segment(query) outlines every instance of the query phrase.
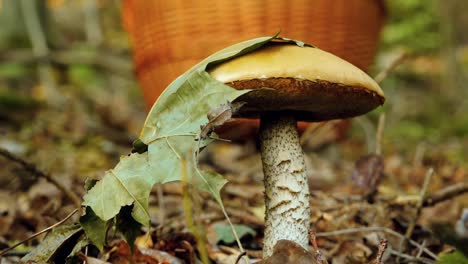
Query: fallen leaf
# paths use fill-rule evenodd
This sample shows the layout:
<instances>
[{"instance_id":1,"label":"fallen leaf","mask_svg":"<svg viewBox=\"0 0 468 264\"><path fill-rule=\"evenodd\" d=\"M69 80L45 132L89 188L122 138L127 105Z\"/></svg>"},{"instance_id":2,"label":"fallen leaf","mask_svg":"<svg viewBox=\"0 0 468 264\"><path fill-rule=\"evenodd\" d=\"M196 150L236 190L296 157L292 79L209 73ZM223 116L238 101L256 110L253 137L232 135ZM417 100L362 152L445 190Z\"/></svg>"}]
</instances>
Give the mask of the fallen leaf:
<instances>
[{"instance_id":1,"label":"fallen leaf","mask_svg":"<svg viewBox=\"0 0 468 264\"><path fill-rule=\"evenodd\" d=\"M261 261L257 262L257 264L318 264L313 253L306 250L293 241L285 240L279 240L275 246L272 256L269 257Z\"/></svg>"},{"instance_id":2,"label":"fallen leaf","mask_svg":"<svg viewBox=\"0 0 468 264\"><path fill-rule=\"evenodd\" d=\"M359 188L361 188L365 195L369 195L375 193L377 187L381 180L383 176L384 163L381 155L375 154L369 154L362 157L355 162L355 167L352 174L352 180L353 184Z\"/></svg>"},{"instance_id":3,"label":"fallen leaf","mask_svg":"<svg viewBox=\"0 0 468 264\"><path fill-rule=\"evenodd\" d=\"M20 260L24 263L29 262L46 263L50 262L64 244L71 239L78 238L79 234L84 231L79 224L73 224L67 225L60 226L56 228L50 233L46 237L40 244L29 253ZM65 258L68 254L64 256Z\"/></svg>"},{"instance_id":4,"label":"fallen leaf","mask_svg":"<svg viewBox=\"0 0 468 264\"><path fill-rule=\"evenodd\" d=\"M216 236L214 243L218 243L221 241L227 244L230 244L235 242L235 238L232 231L230 226L226 224L222 223L218 223L211 226ZM256 231L249 227L244 225L234 224L233 226L236 232L240 239L241 239L247 235L256 236Z\"/></svg>"}]
</instances>

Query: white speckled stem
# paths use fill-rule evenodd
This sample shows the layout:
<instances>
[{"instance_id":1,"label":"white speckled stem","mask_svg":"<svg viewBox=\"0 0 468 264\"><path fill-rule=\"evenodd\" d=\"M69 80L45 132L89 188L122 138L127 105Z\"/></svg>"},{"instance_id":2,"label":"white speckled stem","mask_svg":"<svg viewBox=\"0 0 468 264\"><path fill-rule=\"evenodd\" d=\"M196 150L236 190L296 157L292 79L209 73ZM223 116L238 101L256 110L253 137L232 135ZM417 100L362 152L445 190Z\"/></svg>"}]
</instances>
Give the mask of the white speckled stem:
<instances>
[{"instance_id":1,"label":"white speckled stem","mask_svg":"<svg viewBox=\"0 0 468 264\"><path fill-rule=\"evenodd\" d=\"M307 249L310 217L309 198L309 190L307 181L307 177L303 152L300 145L295 117L287 115L271 114L261 116L260 137L261 151L264 175L266 212L265 217L265 228L263 254L264 258L272 255L274 246L278 240L283 239L292 240Z\"/></svg>"}]
</instances>

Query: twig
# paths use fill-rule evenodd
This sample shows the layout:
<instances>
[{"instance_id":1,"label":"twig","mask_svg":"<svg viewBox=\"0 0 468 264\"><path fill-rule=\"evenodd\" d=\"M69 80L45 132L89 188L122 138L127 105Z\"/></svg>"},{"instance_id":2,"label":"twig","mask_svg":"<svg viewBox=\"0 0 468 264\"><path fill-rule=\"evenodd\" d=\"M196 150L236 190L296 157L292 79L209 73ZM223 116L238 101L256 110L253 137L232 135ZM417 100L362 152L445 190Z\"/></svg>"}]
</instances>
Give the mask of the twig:
<instances>
[{"instance_id":1,"label":"twig","mask_svg":"<svg viewBox=\"0 0 468 264\"><path fill-rule=\"evenodd\" d=\"M433 168L429 168L425 176L425 179L419 195L419 197L417 205L414 211L413 217L411 219L406 230L405 235L400 241L399 248L399 252L401 252L405 251L407 246L406 242L411 238L413 232L416 225L416 223L420 216L423 207L422 205L427 192L428 187L433 174ZM400 256L398 256L396 261L400 264Z\"/></svg>"},{"instance_id":2,"label":"twig","mask_svg":"<svg viewBox=\"0 0 468 264\"><path fill-rule=\"evenodd\" d=\"M373 264L383 264L382 261L383 256L388 245L388 241L385 239L381 239L379 244L378 251L376 258L373 262Z\"/></svg>"},{"instance_id":3,"label":"twig","mask_svg":"<svg viewBox=\"0 0 468 264\"><path fill-rule=\"evenodd\" d=\"M235 264L239 263L240 259L245 255L248 253L245 251L244 251L240 253L236 259Z\"/></svg>"},{"instance_id":4,"label":"twig","mask_svg":"<svg viewBox=\"0 0 468 264\"><path fill-rule=\"evenodd\" d=\"M416 256L418 258L420 258L423 252L422 250L419 250ZM426 240L423 240L422 244L421 244L424 248L426 245Z\"/></svg>"},{"instance_id":5,"label":"twig","mask_svg":"<svg viewBox=\"0 0 468 264\"><path fill-rule=\"evenodd\" d=\"M396 57L390 64L375 76L374 78L377 83L381 83L391 72L395 70L395 68L404 62L409 56L407 52L403 52Z\"/></svg>"},{"instance_id":6,"label":"twig","mask_svg":"<svg viewBox=\"0 0 468 264\"><path fill-rule=\"evenodd\" d=\"M397 256L397 257L406 259L411 262L421 263L428 264L433 264L434 262L435 261L426 258L418 257L414 257L410 255L406 254L390 249L389 252L393 255Z\"/></svg>"},{"instance_id":7,"label":"twig","mask_svg":"<svg viewBox=\"0 0 468 264\"><path fill-rule=\"evenodd\" d=\"M316 237L338 236L341 235L357 233L362 232L382 232L395 236L399 238L404 238L404 235L401 234L389 228L383 227L362 227L360 228L356 228L344 229L335 231L327 232L316 233ZM437 255L432 252L428 249L424 247L420 244L413 240L409 239L408 242L412 245L419 249L423 250L424 252L425 253L434 259L437 259Z\"/></svg>"},{"instance_id":8,"label":"twig","mask_svg":"<svg viewBox=\"0 0 468 264\"><path fill-rule=\"evenodd\" d=\"M7 150L0 147L0 155L22 166L22 168L37 177L40 177L45 179L57 187L61 191L74 203L77 208L81 208L81 200L75 193L68 189L61 183L57 181L54 177L39 170L35 165L28 162L14 155Z\"/></svg>"},{"instance_id":9,"label":"twig","mask_svg":"<svg viewBox=\"0 0 468 264\"><path fill-rule=\"evenodd\" d=\"M315 256L317 263L328 264L328 262L324 255L321 253L318 247L316 240L316 236L315 231L311 230L309 233L309 240L313 247L315 251Z\"/></svg>"},{"instance_id":10,"label":"twig","mask_svg":"<svg viewBox=\"0 0 468 264\"><path fill-rule=\"evenodd\" d=\"M31 44L34 57L43 57L48 55L49 51L47 44L46 37L41 24L38 13L37 6L38 1L28 0L20 0L21 10L24 22ZM39 77L41 82L45 87L47 100L54 103L58 101L59 97L56 92L56 86L54 78L52 72L52 68L49 61L44 61L38 65L38 69Z\"/></svg>"},{"instance_id":11,"label":"twig","mask_svg":"<svg viewBox=\"0 0 468 264\"><path fill-rule=\"evenodd\" d=\"M376 146L375 152L377 155L381 155L381 147L384 129L385 123L385 113L381 113L379 117L377 129L376 133L376 137L375 148Z\"/></svg>"},{"instance_id":12,"label":"twig","mask_svg":"<svg viewBox=\"0 0 468 264\"><path fill-rule=\"evenodd\" d=\"M468 182L464 182L456 184L449 186L430 195L425 198L423 202L423 206L426 207L434 206L435 204L451 199L455 197L463 194L468 193Z\"/></svg>"},{"instance_id":13,"label":"twig","mask_svg":"<svg viewBox=\"0 0 468 264\"><path fill-rule=\"evenodd\" d=\"M427 143L423 142L419 144L418 144L416 148L413 160L413 167L419 167L422 165L422 161L424 157L424 154L426 150L426 144Z\"/></svg>"},{"instance_id":14,"label":"twig","mask_svg":"<svg viewBox=\"0 0 468 264\"><path fill-rule=\"evenodd\" d=\"M370 120L365 116L361 116L354 119L364 132L365 135L368 152L368 153L372 153L376 148L376 142L374 142L375 137L373 136L376 134L374 126Z\"/></svg>"},{"instance_id":15,"label":"twig","mask_svg":"<svg viewBox=\"0 0 468 264\"><path fill-rule=\"evenodd\" d=\"M48 54L40 56L35 56L31 51L22 49L4 51L0 51L0 60L27 64L36 63L40 63L44 61L50 61L54 63L62 65L83 64L98 67L115 73L128 78L133 78L132 73L133 66L129 59L118 54L102 48L82 49L73 46L65 50L57 50L49 51Z\"/></svg>"},{"instance_id":16,"label":"twig","mask_svg":"<svg viewBox=\"0 0 468 264\"><path fill-rule=\"evenodd\" d=\"M54 228L64 223L65 222L75 214L78 210L78 208L76 208L68 215L63 219L53 225L46 228L19 242L8 248L1 251L0 252L0 256L2 256L8 252L32 239L44 233L49 231Z\"/></svg>"},{"instance_id":17,"label":"twig","mask_svg":"<svg viewBox=\"0 0 468 264\"><path fill-rule=\"evenodd\" d=\"M86 37L88 42L95 46L97 46L101 43L103 38L102 35L101 25L99 19L99 12L96 4L96 0L85 0L83 3L84 22L85 26Z\"/></svg>"},{"instance_id":18,"label":"twig","mask_svg":"<svg viewBox=\"0 0 468 264\"><path fill-rule=\"evenodd\" d=\"M426 174L422 189L421 189L419 197L420 199L417 206L414 218L413 218L408 227L405 234L405 237L409 239L411 236L418 218L419 218L423 206L423 202L427 192L428 187L432 177L434 171L433 168L429 168Z\"/></svg>"}]
</instances>

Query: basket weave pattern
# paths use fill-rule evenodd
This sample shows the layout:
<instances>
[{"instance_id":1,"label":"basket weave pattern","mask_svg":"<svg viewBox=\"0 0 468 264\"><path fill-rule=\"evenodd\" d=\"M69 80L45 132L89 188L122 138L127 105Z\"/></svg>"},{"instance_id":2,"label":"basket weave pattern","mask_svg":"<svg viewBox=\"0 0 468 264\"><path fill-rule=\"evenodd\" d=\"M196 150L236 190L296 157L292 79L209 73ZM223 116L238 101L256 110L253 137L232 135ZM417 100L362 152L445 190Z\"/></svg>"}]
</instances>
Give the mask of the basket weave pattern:
<instances>
[{"instance_id":1,"label":"basket weave pattern","mask_svg":"<svg viewBox=\"0 0 468 264\"><path fill-rule=\"evenodd\" d=\"M274 34L281 30L281 35L290 38L302 40L344 58L362 69L366 70L372 60L376 50L378 37L384 18L383 4L381 0L205 0L125 0L123 12L125 25L130 34L134 49L134 60L138 77L143 88L147 106L151 106L155 100L171 81L207 56L227 46L247 39Z\"/></svg>"}]
</instances>

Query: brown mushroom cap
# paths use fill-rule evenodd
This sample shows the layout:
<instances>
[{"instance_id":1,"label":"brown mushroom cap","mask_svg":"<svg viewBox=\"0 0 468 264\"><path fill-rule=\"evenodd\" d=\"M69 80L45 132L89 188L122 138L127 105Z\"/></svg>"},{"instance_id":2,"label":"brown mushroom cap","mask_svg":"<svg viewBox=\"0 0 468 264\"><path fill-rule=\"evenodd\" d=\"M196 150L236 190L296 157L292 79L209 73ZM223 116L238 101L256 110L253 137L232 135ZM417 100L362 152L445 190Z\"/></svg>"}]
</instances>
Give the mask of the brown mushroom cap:
<instances>
[{"instance_id":1,"label":"brown mushroom cap","mask_svg":"<svg viewBox=\"0 0 468 264\"><path fill-rule=\"evenodd\" d=\"M336 56L314 47L300 47L294 44L273 42L262 48L251 53L233 59L215 66L207 70L216 79L237 89L253 89L253 91L240 97L238 101L248 102L239 112L240 117L257 118L261 112L289 112L294 114L298 120L309 121L319 121L340 118L352 117L366 113L384 103L384 96L383 92L377 83L359 68Z\"/></svg>"}]
</instances>

